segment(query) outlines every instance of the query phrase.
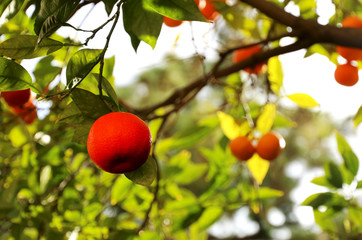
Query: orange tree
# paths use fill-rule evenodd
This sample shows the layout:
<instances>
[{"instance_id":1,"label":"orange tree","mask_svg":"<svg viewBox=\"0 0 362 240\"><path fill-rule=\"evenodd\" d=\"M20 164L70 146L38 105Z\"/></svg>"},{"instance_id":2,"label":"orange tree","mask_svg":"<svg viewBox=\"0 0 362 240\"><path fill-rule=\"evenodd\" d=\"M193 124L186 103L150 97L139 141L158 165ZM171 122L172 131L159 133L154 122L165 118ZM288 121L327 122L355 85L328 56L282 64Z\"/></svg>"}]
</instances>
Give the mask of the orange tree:
<instances>
[{"instance_id":1,"label":"orange tree","mask_svg":"<svg viewBox=\"0 0 362 240\"><path fill-rule=\"evenodd\" d=\"M227 236L237 239L270 239L279 227L285 227L291 239L312 239L320 235L327 235L332 239L362 239L362 206L355 195L362 187L362 182L357 177L359 160L339 129L327 117L315 114L307 109L317 107L318 103L306 93L288 95L283 92L283 71L278 56L303 49L307 50L306 57L315 54L322 54L338 65L336 46L344 46L356 51L362 48L362 29L338 26L346 16L362 17L362 6L354 1L333 1L336 10L327 26L317 23L316 0L283 1L261 0L217 1L170 0L5 0L0 3L1 26L0 31L0 92L7 92L31 88L32 94L27 103L16 106L9 105L5 98L1 98L0 187L0 239L214 239L223 238L210 229L244 207L250 211L243 222L234 223L236 229L249 222L257 225L254 230ZM191 23L198 21L214 25L221 21L223 28L215 28L218 37L217 60L206 59L200 52L186 61L168 55L166 67L141 74L139 81L125 88L115 88L113 72L115 57L105 58L115 32L123 25L130 38L129 44L136 51L142 41L154 48L165 17ZM87 138L92 125L101 116L118 111L136 115L148 125L152 136L152 148L147 161L135 170L114 174L103 171L92 162L87 151ZM317 232L302 228L293 216L293 202L289 196L297 181L285 175L284 171L289 162L302 158L312 167L323 166L324 174L311 181L325 188L324 192L311 195L301 203L313 209L315 220L319 227ZM246 161L237 161L229 147L229 142L239 137L246 137L256 149L260 138L273 131L283 136L277 145L278 157L271 162L255 153ZM87 31L72 25L67 21L89 4L103 6L109 19ZM233 52L260 45L260 52L233 62ZM66 28L89 34L83 43L70 36L60 36L58 30ZM281 210L287 220L277 227L268 217L269 210L275 208ZM104 37L105 43L96 49L86 47L107 25L110 29ZM342 161L329 160L337 157L330 154L324 143L332 134ZM107 129L116 129L128 126L129 122L102 122ZM300 9L300 16L291 15L284 8L292 3ZM362 120L362 110L357 110L352 122L357 127ZM148 96L140 94L136 86L141 83L148 88ZM285 99L291 100L299 109L285 107L281 102ZM201 6L207 6L214 11L206 19ZM31 59L35 68L26 70L22 64ZM114 155L104 140L102 144L107 155ZM125 142L133 151L138 148L136 142ZM288 45L280 43L286 36L294 40ZM205 90L208 94L207 101L197 97ZM357 68L360 64L359 59L347 63ZM128 128L130 140L137 139ZM102 126L97 127L102 138Z\"/></svg>"}]
</instances>

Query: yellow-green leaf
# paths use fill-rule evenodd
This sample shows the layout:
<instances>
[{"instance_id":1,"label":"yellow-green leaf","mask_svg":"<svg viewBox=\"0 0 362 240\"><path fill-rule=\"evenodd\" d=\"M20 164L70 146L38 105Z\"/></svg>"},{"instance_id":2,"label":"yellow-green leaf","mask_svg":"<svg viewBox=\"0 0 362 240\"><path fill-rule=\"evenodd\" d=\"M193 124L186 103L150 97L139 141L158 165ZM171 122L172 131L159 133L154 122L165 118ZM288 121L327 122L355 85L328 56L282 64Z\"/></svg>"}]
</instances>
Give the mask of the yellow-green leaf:
<instances>
[{"instance_id":1,"label":"yellow-green leaf","mask_svg":"<svg viewBox=\"0 0 362 240\"><path fill-rule=\"evenodd\" d=\"M353 121L356 128L362 121L362 106L361 106L355 115L353 119Z\"/></svg>"},{"instance_id":2,"label":"yellow-green leaf","mask_svg":"<svg viewBox=\"0 0 362 240\"><path fill-rule=\"evenodd\" d=\"M271 88L274 93L278 94L283 83L283 72L282 67L280 61L278 57L273 57L268 60L268 69L269 81L271 85Z\"/></svg>"},{"instance_id":3,"label":"yellow-green leaf","mask_svg":"<svg viewBox=\"0 0 362 240\"><path fill-rule=\"evenodd\" d=\"M313 98L309 95L304 93L297 93L289 95L287 97L294 102L300 107L305 108L311 108L319 106L319 103Z\"/></svg>"},{"instance_id":4,"label":"yellow-green leaf","mask_svg":"<svg viewBox=\"0 0 362 240\"><path fill-rule=\"evenodd\" d=\"M254 154L254 155L251 159L247 161L247 166L250 172L258 184L261 185L267 173L269 168L270 162L261 158L258 154Z\"/></svg>"},{"instance_id":5,"label":"yellow-green leaf","mask_svg":"<svg viewBox=\"0 0 362 240\"><path fill-rule=\"evenodd\" d=\"M227 138L231 140L234 139L239 136L244 136L251 131L250 127L247 121L244 121L240 124L238 124L233 117L223 112L219 111L217 113L220 123L223 132Z\"/></svg>"},{"instance_id":6,"label":"yellow-green leaf","mask_svg":"<svg viewBox=\"0 0 362 240\"><path fill-rule=\"evenodd\" d=\"M270 131L274 123L274 122L276 115L276 108L275 104L271 103L269 103L265 105L262 111L262 112L258 118L256 125L256 129L262 134L264 134Z\"/></svg>"}]
</instances>

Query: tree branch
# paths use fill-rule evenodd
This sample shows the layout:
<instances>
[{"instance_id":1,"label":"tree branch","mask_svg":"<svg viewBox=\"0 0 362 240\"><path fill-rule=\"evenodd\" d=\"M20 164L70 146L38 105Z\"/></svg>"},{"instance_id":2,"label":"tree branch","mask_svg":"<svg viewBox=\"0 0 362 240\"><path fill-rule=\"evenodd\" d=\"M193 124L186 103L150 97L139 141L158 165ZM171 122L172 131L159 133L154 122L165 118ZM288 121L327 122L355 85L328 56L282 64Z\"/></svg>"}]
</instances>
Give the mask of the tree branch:
<instances>
[{"instance_id":1,"label":"tree branch","mask_svg":"<svg viewBox=\"0 0 362 240\"><path fill-rule=\"evenodd\" d=\"M242 2L250 6L255 8L267 16L279 22L284 25L292 27L294 31L299 30L298 38L308 38L312 40L316 43L329 43L344 46L351 47L362 48L362 29L352 28L339 28L335 26L327 25L322 25L312 20L307 20L301 17L295 16L287 12L283 9L270 2L263 0L239 0Z\"/></svg>"}]
</instances>

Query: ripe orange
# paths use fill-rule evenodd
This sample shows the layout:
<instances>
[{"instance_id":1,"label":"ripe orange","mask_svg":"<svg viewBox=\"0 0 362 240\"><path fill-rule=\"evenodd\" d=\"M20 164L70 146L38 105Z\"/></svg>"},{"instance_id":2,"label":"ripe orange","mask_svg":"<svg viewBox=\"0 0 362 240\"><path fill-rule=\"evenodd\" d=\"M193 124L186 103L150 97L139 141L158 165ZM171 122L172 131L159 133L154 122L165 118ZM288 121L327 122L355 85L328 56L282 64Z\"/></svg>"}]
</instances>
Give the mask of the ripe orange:
<instances>
[{"instance_id":1,"label":"ripe orange","mask_svg":"<svg viewBox=\"0 0 362 240\"><path fill-rule=\"evenodd\" d=\"M219 14L215 8L211 0L202 0L199 2L200 1L195 1L198 5L200 11L206 19L210 20L211 21L215 20L215 19Z\"/></svg>"},{"instance_id":2,"label":"ripe orange","mask_svg":"<svg viewBox=\"0 0 362 240\"><path fill-rule=\"evenodd\" d=\"M349 61L362 59L362 49L347 47L342 46L338 46L337 45L336 50L339 54L340 55L344 58Z\"/></svg>"},{"instance_id":3,"label":"ripe orange","mask_svg":"<svg viewBox=\"0 0 362 240\"><path fill-rule=\"evenodd\" d=\"M164 16L164 18L163 22L166 26L171 27L176 27L182 24L183 22L183 21L172 19Z\"/></svg>"},{"instance_id":4,"label":"ripe orange","mask_svg":"<svg viewBox=\"0 0 362 240\"><path fill-rule=\"evenodd\" d=\"M244 136L239 136L241 137L238 137L229 142L229 146L232 153L237 159L241 161L245 161L249 159L253 156L255 152L255 148L251 141L250 141L248 137Z\"/></svg>"},{"instance_id":5,"label":"ripe orange","mask_svg":"<svg viewBox=\"0 0 362 240\"><path fill-rule=\"evenodd\" d=\"M348 63L341 65L337 65L337 67L334 74L335 78L336 81L340 84L346 86L351 86L355 85L358 81L359 79L358 72L358 68L354 66L349 63Z\"/></svg>"},{"instance_id":6,"label":"ripe orange","mask_svg":"<svg viewBox=\"0 0 362 240\"><path fill-rule=\"evenodd\" d=\"M233 62L236 63L240 62L246 59L251 57L257 53L261 52L262 48L261 46L257 45L247 48L241 49L234 51L233 56ZM245 71L251 74L256 74L260 73L265 63L259 63L253 67L242 69Z\"/></svg>"},{"instance_id":7,"label":"ripe orange","mask_svg":"<svg viewBox=\"0 0 362 240\"><path fill-rule=\"evenodd\" d=\"M152 139L150 131L147 125L139 118L134 114L122 112L113 112L102 116L95 121L90 130L87 141L87 147L90 157L95 163L98 166L106 172L115 173L123 173L135 170L145 163L150 153Z\"/></svg>"},{"instance_id":8,"label":"ripe orange","mask_svg":"<svg viewBox=\"0 0 362 240\"><path fill-rule=\"evenodd\" d=\"M31 95L31 91L29 87L28 89L12 91L5 91L1 92L1 96L2 96L9 106L19 106L26 103L29 99Z\"/></svg>"},{"instance_id":9,"label":"ripe orange","mask_svg":"<svg viewBox=\"0 0 362 240\"><path fill-rule=\"evenodd\" d=\"M26 124L31 124L37 118L37 114L36 107L30 99L29 101L22 105L18 106L13 106L11 107L13 110L15 112L23 119Z\"/></svg>"},{"instance_id":10,"label":"ripe orange","mask_svg":"<svg viewBox=\"0 0 362 240\"><path fill-rule=\"evenodd\" d=\"M341 46L337 46L336 49L337 52L343 57L347 60L349 61L362 59L362 49L356 48L347 47ZM342 27L358 28L362 29L362 19L356 16L347 16L342 22Z\"/></svg>"},{"instance_id":11,"label":"ripe orange","mask_svg":"<svg viewBox=\"0 0 362 240\"><path fill-rule=\"evenodd\" d=\"M344 18L342 22L341 22L343 27L361 28L362 28L362 19L356 16L349 16L345 18Z\"/></svg>"},{"instance_id":12,"label":"ripe orange","mask_svg":"<svg viewBox=\"0 0 362 240\"><path fill-rule=\"evenodd\" d=\"M261 158L271 161L277 158L285 147L285 141L282 136L278 134L273 132L269 132L261 137L258 142L256 149L256 151Z\"/></svg>"}]
</instances>

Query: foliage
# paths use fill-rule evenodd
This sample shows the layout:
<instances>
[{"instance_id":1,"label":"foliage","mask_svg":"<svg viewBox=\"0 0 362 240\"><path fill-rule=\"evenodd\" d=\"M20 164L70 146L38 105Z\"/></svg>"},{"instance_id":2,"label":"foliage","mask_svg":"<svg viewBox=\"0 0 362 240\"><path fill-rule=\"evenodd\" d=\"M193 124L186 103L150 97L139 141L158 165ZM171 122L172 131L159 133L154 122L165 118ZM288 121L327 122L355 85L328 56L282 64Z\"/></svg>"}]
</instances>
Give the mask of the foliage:
<instances>
[{"instance_id":1,"label":"foliage","mask_svg":"<svg viewBox=\"0 0 362 240\"><path fill-rule=\"evenodd\" d=\"M28 125L1 98L0 129L0 239L130 239L134 240L159 239L215 239L210 228L244 207L250 210L245 219L258 225L257 230L248 237L269 239L278 228L267 216L275 207L282 212L292 239L317 239L318 234L326 234L333 239L361 239L362 207L356 196L362 187L362 180L358 179L359 159L344 136L349 134L318 110L319 103L306 93L286 94L283 88L283 70L279 55L306 48L306 57L316 54L324 55L337 64L335 45L362 48L360 37L361 30L334 27L346 16L352 14L362 16L362 9L352 1L334 1L336 11L328 26L317 24L316 0L287 1L261 0L219 1L212 2L220 15L214 22L209 22L200 12L194 0L83 0L5 0L0 3L0 16L4 19L0 28L0 91L8 91L30 88L34 93L39 119ZM218 39L217 59L208 59L198 53L186 60L170 54L165 57L165 63L140 74L139 79L130 85L120 88L115 87L115 56L106 58L106 53L114 33L122 24L130 39L130 47L137 51L142 41L154 49L163 26L163 16L183 21L204 22L205 26L216 26L221 21L223 28L215 28ZM106 173L95 166L89 158L86 147L89 129L97 118L112 111L124 111L134 113L147 122L153 137L152 153L146 163L138 170L120 175ZM315 220L323 233L317 233L302 227L291 213L295 204L290 196L298 180L284 174L290 163L295 161L307 162L308 168L323 167L324 175L313 179L312 183L324 187L326 191L311 195L301 204L312 207ZM255 155L245 163L237 161L230 152L228 142L238 136L248 136L255 139L272 130L279 132L286 138L287 147L281 156L272 163ZM88 4L98 4L104 7L108 20L91 30L78 29L67 21ZM262 46L262 51L238 63L232 63L231 55L234 51L257 45ZM70 29L90 34L84 43L70 36L60 36L58 29ZM105 37L105 45L93 49L86 45L109 25L109 31ZM340 157L331 155L325 144L333 134ZM260 74L249 74L241 70L262 62L266 63ZM284 7L292 3L299 8L300 18L284 12ZM357 128L362 120L362 106L351 120ZM285 46L280 43L284 37L292 37L296 41ZM140 86L146 87L148 95L140 95L136 91ZM34 68L30 70L23 67L25 61L32 61ZM198 98L200 91L207 91L207 96ZM285 100L294 104L285 106Z\"/></svg>"}]
</instances>

